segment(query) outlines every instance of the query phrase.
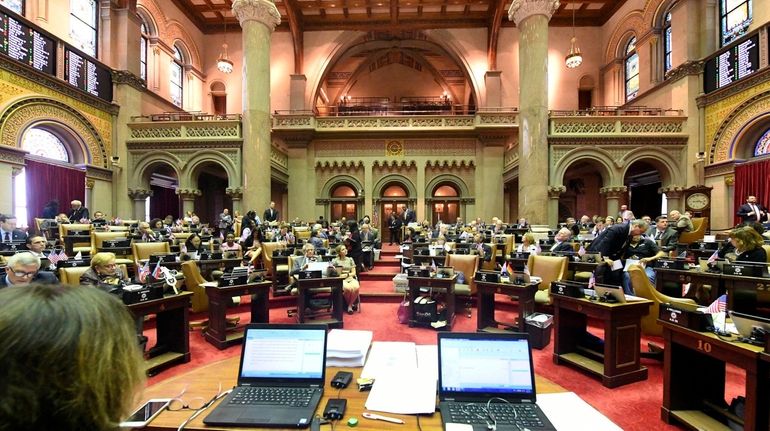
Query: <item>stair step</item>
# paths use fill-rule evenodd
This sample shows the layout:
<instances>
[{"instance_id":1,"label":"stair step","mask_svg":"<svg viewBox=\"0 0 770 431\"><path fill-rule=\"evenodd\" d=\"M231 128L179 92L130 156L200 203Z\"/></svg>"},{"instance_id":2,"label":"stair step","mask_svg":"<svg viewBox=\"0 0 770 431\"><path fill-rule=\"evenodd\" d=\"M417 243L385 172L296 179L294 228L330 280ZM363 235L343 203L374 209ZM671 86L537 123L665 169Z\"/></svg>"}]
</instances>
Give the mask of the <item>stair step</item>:
<instances>
[{"instance_id":1,"label":"stair step","mask_svg":"<svg viewBox=\"0 0 770 431\"><path fill-rule=\"evenodd\" d=\"M359 280L363 281L368 280L392 280L397 273L398 272L381 272L372 271L368 272L365 272L358 275Z\"/></svg>"}]
</instances>

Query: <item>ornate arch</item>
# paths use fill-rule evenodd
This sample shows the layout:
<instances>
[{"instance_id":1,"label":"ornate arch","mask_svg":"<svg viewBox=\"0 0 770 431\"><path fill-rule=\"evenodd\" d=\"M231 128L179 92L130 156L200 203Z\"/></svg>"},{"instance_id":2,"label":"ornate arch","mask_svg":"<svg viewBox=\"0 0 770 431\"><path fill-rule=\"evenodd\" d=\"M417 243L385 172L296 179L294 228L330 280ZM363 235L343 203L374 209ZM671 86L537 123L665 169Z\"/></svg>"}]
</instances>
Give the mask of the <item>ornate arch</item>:
<instances>
[{"instance_id":1,"label":"ornate arch","mask_svg":"<svg viewBox=\"0 0 770 431\"><path fill-rule=\"evenodd\" d=\"M320 195L323 198L331 198L331 194L334 189L339 185L348 184L352 186L356 191L360 191L364 189L360 181L356 178L352 176L348 175L338 175L328 180L323 186ZM355 197L360 198L360 193Z\"/></svg>"},{"instance_id":2,"label":"ornate arch","mask_svg":"<svg viewBox=\"0 0 770 431\"><path fill-rule=\"evenodd\" d=\"M0 131L0 138L2 145L16 147L20 146L23 133L30 126L39 122L55 123L65 126L76 140L83 155L83 159L86 163L104 168L108 168L107 164L108 156L112 152L111 143L105 142L93 124L81 113L65 103L42 97L30 97L20 99L13 103L9 104L0 116L0 123L2 127Z\"/></svg>"},{"instance_id":3,"label":"ornate arch","mask_svg":"<svg viewBox=\"0 0 770 431\"><path fill-rule=\"evenodd\" d=\"M148 28L148 34L152 37L157 37L160 35L160 31L158 23L154 15L146 6L142 4L137 4L137 13L143 22L147 24Z\"/></svg>"},{"instance_id":4,"label":"ornate arch","mask_svg":"<svg viewBox=\"0 0 770 431\"><path fill-rule=\"evenodd\" d=\"M431 198L433 189L442 183L450 183L457 189L459 196L457 197L469 197L470 193L466 184L460 177L452 174L441 174L432 179L429 183L426 184L424 197Z\"/></svg>"},{"instance_id":5,"label":"ornate arch","mask_svg":"<svg viewBox=\"0 0 770 431\"><path fill-rule=\"evenodd\" d=\"M625 56L625 43L632 35L636 36L638 41L639 36L645 33L647 28L641 11L636 10L629 13L618 22L609 39L606 47L605 60L605 65Z\"/></svg>"},{"instance_id":6,"label":"ornate arch","mask_svg":"<svg viewBox=\"0 0 770 431\"><path fill-rule=\"evenodd\" d=\"M565 175L568 169L576 162L589 160L596 163L604 185L605 186L616 184L620 184L616 176L617 170L617 166L613 160L611 154L602 148L594 147L580 146L569 151L562 157L558 161L552 170L553 171L551 184L563 184Z\"/></svg>"},{"instance_id":7,"label":"ornate arch","mask_svg":"<svg viewBox=\"0 0 770 431\"><path fill-rule=\"evenodd\" d=\"M735 108L720 124L710 145L709 152L709 164L713 164L735 159L736 145L740 139L751 126L768 117L770 110L770 91L765 91L746 100Z\"/></svg>"},{"instance_id":8,"label":"ornate arch","mask_svg":"<svg viewBox=\"0 0 770 431\"><path fill-rule=\"evenodd\" d=\"M169 46L174 46L175 41L177 40L181 41L184 49L189 56L188 62L195 68L199 70L201 69L200 57L197 46L192 38L182 26L176 21L171 20L169 23L167 30L166 41Z\"/></svg>"},{"instance_id":9,"label":"ornate arch","mask_svg":"<svg viewBox=\"0 0 770 431\"><path fill-rule=\"evenodd\" d=\"M180 179L180 185L184 185L195 188L199 172L196 171L204 164L211 163L218 165L224 169L227 175L229 188L233 188L240 187L240 181L236 181L240 176L238 168L233 163L226 155L220 152L212 150L198 152L188 161L184 165Z\"/></svg>"},{"instance_id":10,"label":"ornate arch","mask_svg":"<svg viewBox=\"0 0 770 431\"><path fill-rule=\"evenodd\" d=\"M166 26L167 18L161 9L154 0L137 0L137 11L140 7L145 10L156 26L156 33L155 35L162 39L167 39L167 31Z\"/></svg>"},{"instance_id":11,"label":"ornate arch","mask_svg":"<svg viewBox=\"0 0 770 431\"><path fill-rule=\"evenodd\" d=\"M167 151L155 151L138 156L136 163L133 163L133 168L132 175L130 179L129 188L136 189L150 189L149 178L153 167L160 165L167 165L174 171L181 188L181 172L182 160L177 157L172 153Z\"/></svg>"},{"instance_id":12,"label":"ornate arch","mask_svg":"<svg viewBox=\"0 0 770 431\"><path fill-rule=\"evenodd\" d=\"M662 23L663 14L673 6L676 3L680 0L647 0L643 10L643 22L646 23L649 28L660 28Z\"/></svg>"},{"instance_id":13,"label":"ornate arch","mask_svg":"<svg viewBox=\"0 0 770 431\"><path fill-rule=\"evenodd\" d=\"M656 168L661 176L662 187L666 187L685 183L686 178L682 178L681 172L683 171L678 161L668 153L652 146L642 146L630 151L624 155L620 161L623 165L620 176L624 180L627 170L635 163L641 161L648 162Z\"/></svg>"},{"instance_id":14,"label":"ornate arch","mask_svg":"<svg viewBox=\"0 0 770 431\"><path fill-rule=\"evenodd\" d=\"M389 184L394 183L398 183L404 186L407 190L409 199L417 199L417 190L413 182L405 176L397 174L390 174L383 177L374 185L372 197L376 199L380 198L385 187Z\"/></svg>"}]
</instances>

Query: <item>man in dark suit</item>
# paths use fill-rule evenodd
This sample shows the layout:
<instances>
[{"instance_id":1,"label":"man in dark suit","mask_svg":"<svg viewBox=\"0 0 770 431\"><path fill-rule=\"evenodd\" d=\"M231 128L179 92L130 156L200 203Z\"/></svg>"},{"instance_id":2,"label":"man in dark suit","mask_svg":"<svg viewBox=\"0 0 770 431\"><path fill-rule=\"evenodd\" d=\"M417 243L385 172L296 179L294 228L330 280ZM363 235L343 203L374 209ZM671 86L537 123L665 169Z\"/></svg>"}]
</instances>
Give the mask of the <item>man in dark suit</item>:
<instances>
[{"instance_id":1,"label":"man in dark suit","mask_svg":"<svg viewBox=\"0 0 770 431\"><path fill-rule=\"evenodd\" d=\"M404 210L403 216L404 220L404 224L408 224L411 223L416 222L416 212L408 207Z\"/></svg>"},{"instance_id":2,"label":"man in dark suit","mask_svg":"<svg viewBox=\"0 0 770 431\"><path fill-rule=\"evenodd\" d=\"M574 217L568 217L566 220L566 226L571 232L573 236L575 236L579 235L580 231L580 227L577 223Z\"/></svg>"},{"instance_id":3,"label":"man in dark suit","mask_svg":"<svg viewBox=\"0 0 770 431\"><path fill-rule=\"evenodd\" d=\"M4 243L13 242L22 242L26 241L27 235L22 231L16 228L17 220L15 216L11 215L0 215L0 241Z\"/></svg>"},{"instance_id":4,"label":"man in dark suit","mask_svg":"<svg viewBox=\"0 0 770 431\"><path fill-rule=\"evenodd\" d=\"M622 268L618 269L614 262L621 259L631 239L635 235L640 235L648 230L648 223L640 218L627 223L616 224L609 227L590 244L587 251L601 253L606 265L599 265L595 272L595 278L597 283L604 283L616 285L621 285L622 279Z\"/></svg>"},{"instance_id":5,"label":"man in dark suit","mask_svg":"<svg viewBox=\"0 0 770 431\"><path fill-rule=\"evenodd\" d=\"M71 210L68 215L68 218L71 223L79 223L82 219L90 220L88 209L82 205L82 202L78 200L72 200L71 203Z\"/></svg>"},{"instance_id":6,"label":"man in dark suit","mask_svg":"<svg viewBox=\"0 0 770 431\"><path fill-rule=\"evenodd\" d=\"M472 254L479 254L479 267L480 269L484 262L488 262L492 260L492 249L490 245L483 242L484 240L484 235L480 233L476 233L473 238L473 243L470 250Z\"/></svg>"},{"instance_id":7,"label":"man in dark suit","mask_svg":"<svg viewBox=\"0 0 770 431\"><path fill-rule=\"evenodd\" d=\"M571 228L564 227L558 231L554 238L555 242L550 249L551 252L573 252L574 249L570 241L572 234ZM574 224L574 219L572 219L572 220Z\"/></svg>"},{"instance_id":8,"label":"man in dark suit","mask_svg":"<svg viewBox=\"0 0 770 431\"><path fill-rule=\"evenodd\" d=\"M679 235L678 231L669 227L667 218L664 214L655 218L656 224L647 231L647 236L659 245L660 250L667 252L676 249L678 241Z\"/></svg>"},{"instance_id":9,"label":"man in dark suit","mask_svg":"<svg viewBox=\"0 0 770 431\"><path fill-rule=\"evenodd\" d=\"M275 202L271 201L270 204L269 208L266 209L263 215L263 220L266 222L274 222L279 220L279 211L275 209Z\"/></svg>"},{"instance_id":10,"label":"man in dark suit","mask_svg":"<svg viewBox=\"0 0 770 431\"><path fill-rule=\"evenodd\" d=\"M768 218L767 208L757 202L756 196L748 196L746 203L740 206L737 212L737 216L741 217L743 225L755 222L764 223Z\"/></svg>"},{"instance_id":11,"label":"man in dark suit","mask_svg":"<svg viewBox=\"0 0 770 431\"><path fill-rule=\"evenodd\" d=\"M10 257L7 262L7 271L5 275L0 278L0 288L12 286L23 286L34 283L56 284L60 282L53 273L45 271L39 271L41 262L39 258L28 252L21 252Z\"/></svg>"}]
</instances>

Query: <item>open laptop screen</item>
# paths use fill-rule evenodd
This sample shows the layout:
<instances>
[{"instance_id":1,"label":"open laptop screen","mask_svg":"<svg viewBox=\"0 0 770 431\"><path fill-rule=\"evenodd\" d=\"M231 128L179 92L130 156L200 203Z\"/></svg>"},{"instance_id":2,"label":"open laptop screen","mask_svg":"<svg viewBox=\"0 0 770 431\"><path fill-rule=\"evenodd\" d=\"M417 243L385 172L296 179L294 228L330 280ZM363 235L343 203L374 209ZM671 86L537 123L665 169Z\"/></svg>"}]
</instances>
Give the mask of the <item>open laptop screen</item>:
<instances>
[{"instance_id":1,"label":"open laptop screen","mask_svg":"<svg viewBox=\"0 0 770 431\"><path fill-rule=\"evenodd\" d=\"M272 379L320 379L324 378L326 333L325 329L315 329L299 328L295 329L247 328L244 338L244 343L240 377L241 381Z\"/></svg>"},{"instance_id":2,"label":"open laptop screen","mask_svg":"<svg viewBox=\"0 0 770 431\"><path fill-rule=\"evenodd\" d=\"M530 349L527 336L523 334L452 334L456 337L439 337L439 381L441 394L456 396L461 398L465 395L505 396L526 399L534 396L535 390Z\"/></svg>"}]
</instances>

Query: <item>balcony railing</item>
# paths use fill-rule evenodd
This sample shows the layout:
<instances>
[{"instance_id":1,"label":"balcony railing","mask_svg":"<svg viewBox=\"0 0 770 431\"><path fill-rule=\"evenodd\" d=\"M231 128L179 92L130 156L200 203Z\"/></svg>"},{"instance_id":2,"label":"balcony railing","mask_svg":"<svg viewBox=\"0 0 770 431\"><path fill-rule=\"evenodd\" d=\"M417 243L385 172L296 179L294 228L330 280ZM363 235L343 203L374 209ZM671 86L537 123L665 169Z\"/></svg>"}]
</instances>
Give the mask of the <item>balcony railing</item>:
<instances>
[{"instance_id":1,"label":"balcony railing","mask_svg":"<svg viewBox=\"0 0 770 431\"><path fill-rule=\"evenodd\" d=\"M241 114L212 114L200 112L174 111L169 112L166 112L136 116L131 117L131 122L153 122L176 121L241 121Z\"/></svg>"}]
</instances>

